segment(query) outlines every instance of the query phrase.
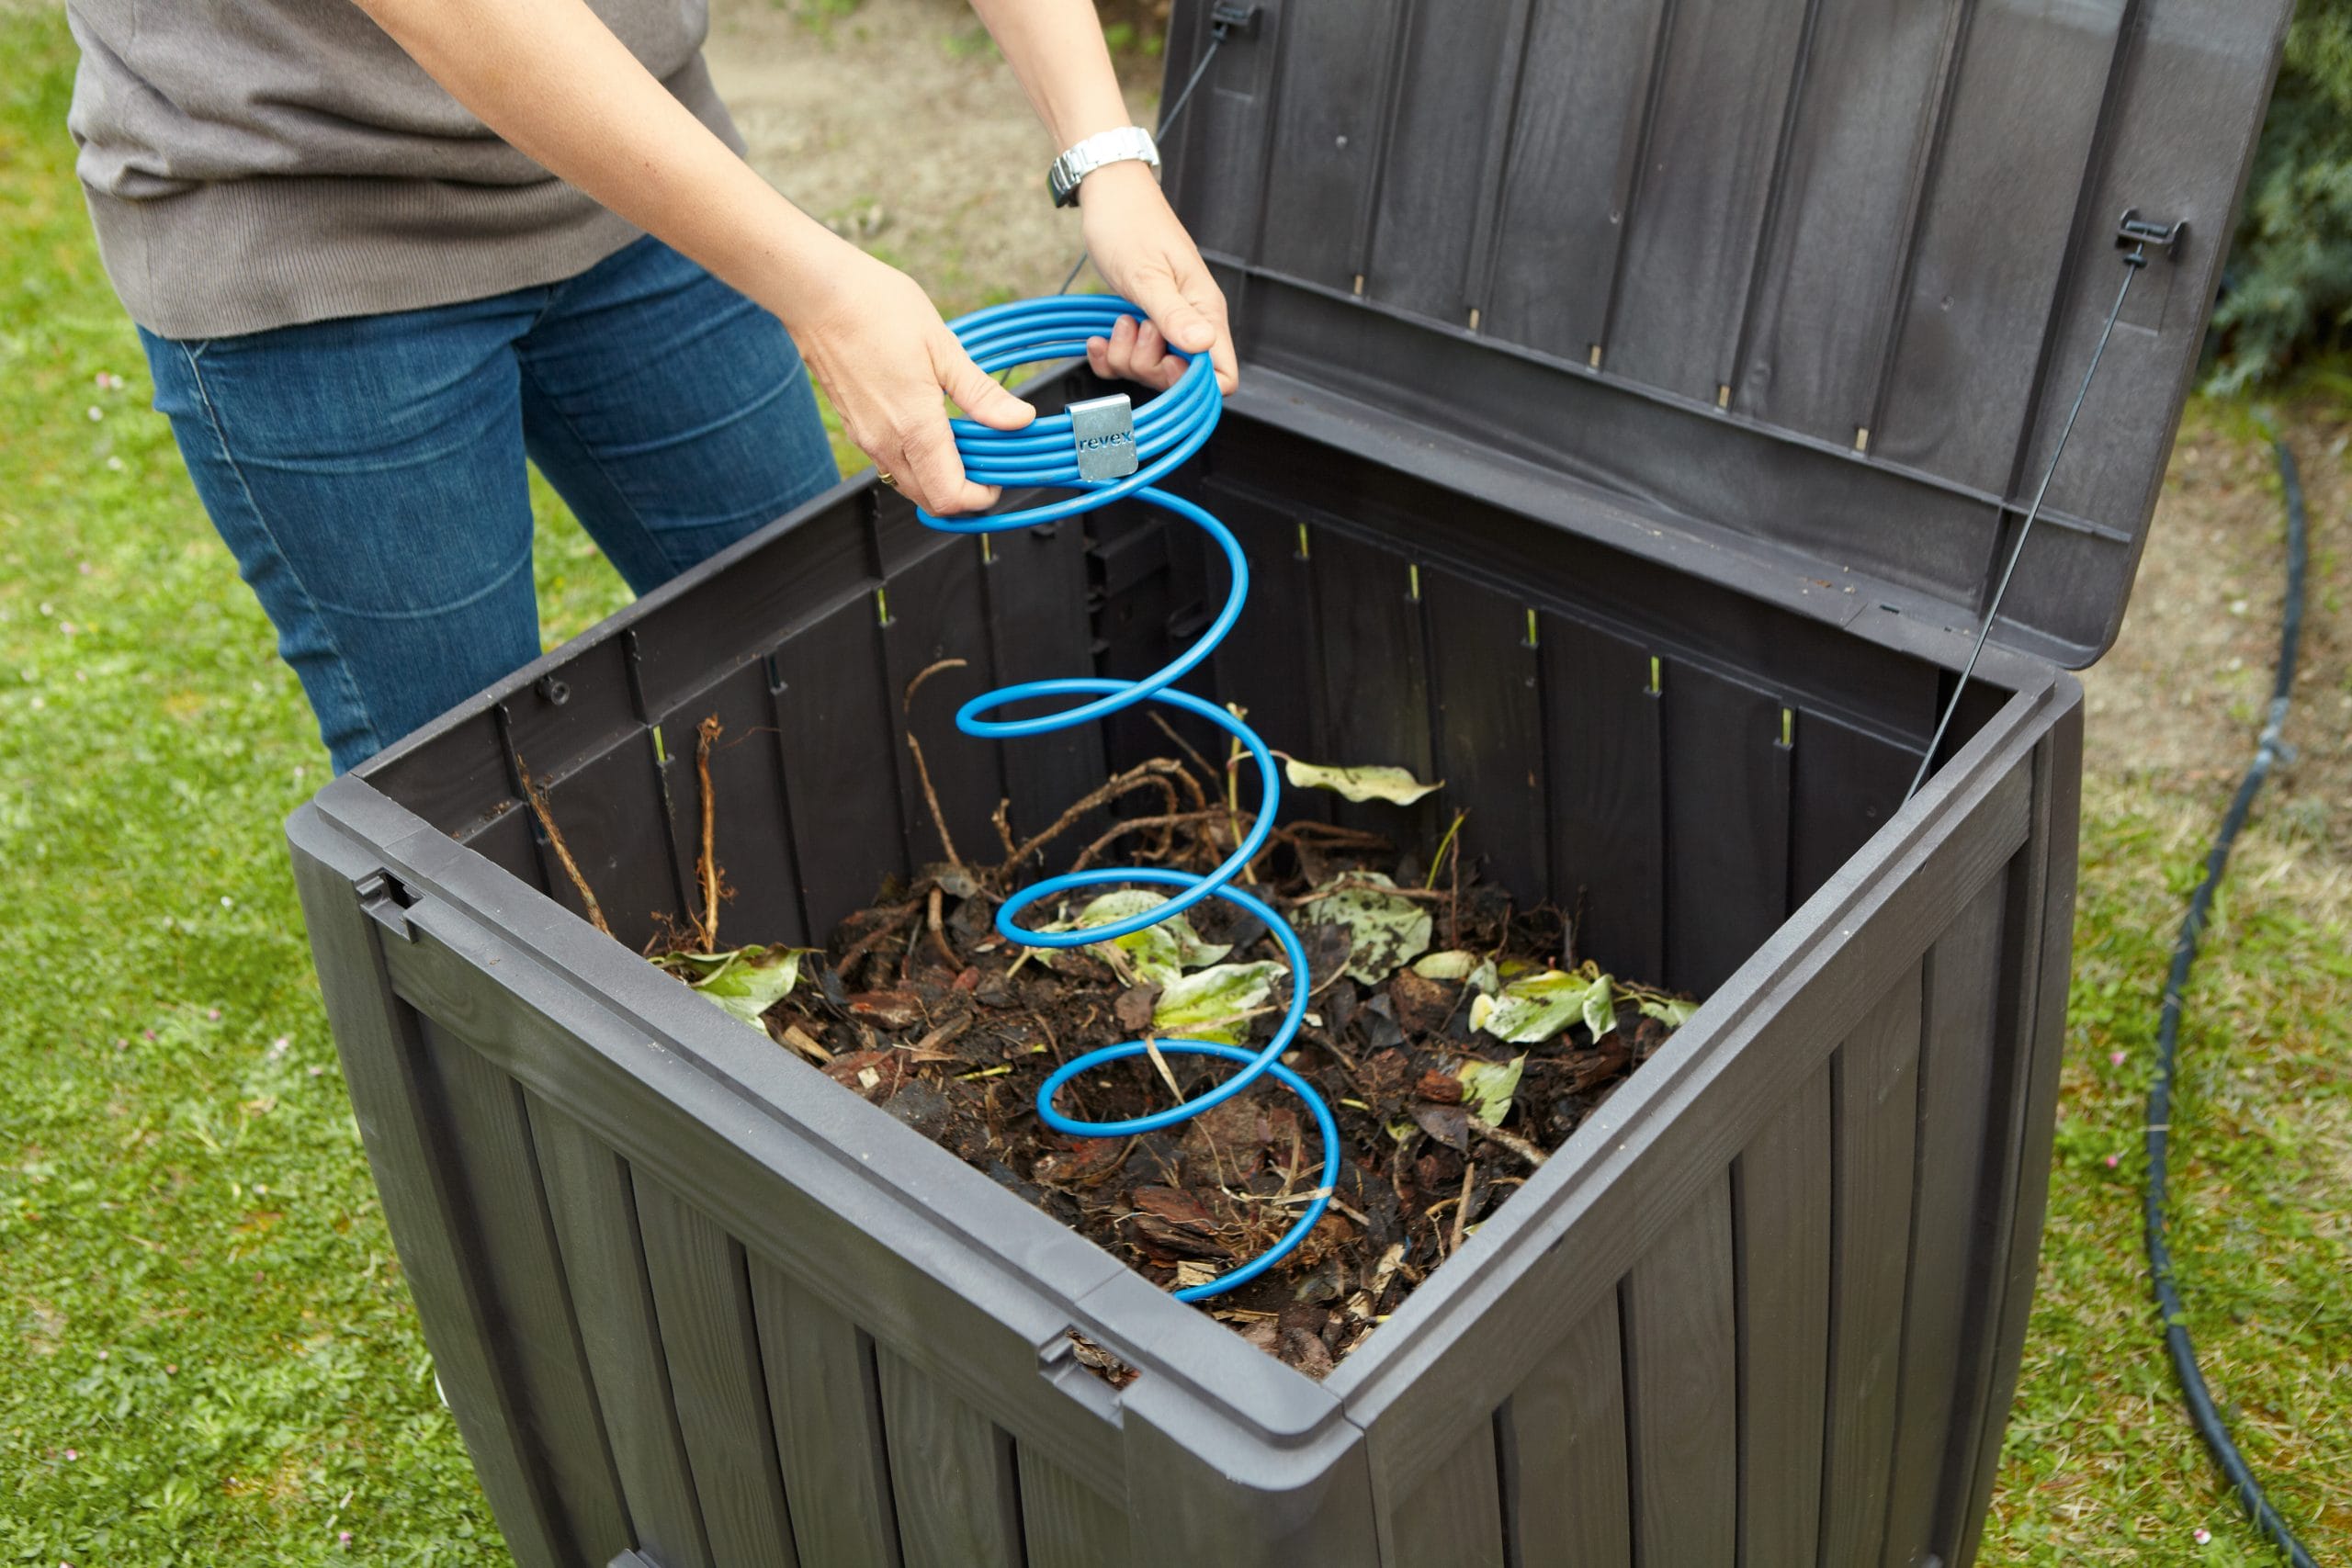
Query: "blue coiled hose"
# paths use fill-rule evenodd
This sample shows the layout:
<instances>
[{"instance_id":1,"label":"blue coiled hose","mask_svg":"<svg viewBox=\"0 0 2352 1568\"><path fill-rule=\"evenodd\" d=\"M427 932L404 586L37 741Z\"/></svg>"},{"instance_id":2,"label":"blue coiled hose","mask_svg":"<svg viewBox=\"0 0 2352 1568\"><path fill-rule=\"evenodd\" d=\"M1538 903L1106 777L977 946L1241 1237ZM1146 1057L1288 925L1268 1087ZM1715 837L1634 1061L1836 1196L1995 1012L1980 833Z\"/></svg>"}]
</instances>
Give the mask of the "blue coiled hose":
<instances>
[{"instance_id":1,"label":"blue coiled hose","mask_svg":"<svg viewBox=\"0 0 2352 1568\"><path fill-rule=\"evenodd\" d=\"M951 519L919 511L922 523L944 531L972 534L1001 532L1064 519L1131 496L1200 527L1226 556L1231 585L1227 601L1201 638L1160 671L1138 682L1070 677L1023 682L975 696L959 709L956 722L966 734L992 740L1023 738L1080 726L1149 700L1205 719L1236 739L1255 759L1260 780L1259 815L1232 854L1205 876L1160 868L1105 868L1049 877L1013 895L998 910L996 928L1007 940L1031 947L1072 948L1110 941L1159 923L1215 897L1263 922L1282 945L1289 966L1290 995L1281 1024L1260 1051L1201 1040L1164 1039L1152 1043L1161 1055L1213 1057L1241 1065L1239 1070L1200 1097L1147 1115L1098 1122L1075 1119L1056 1109L1055 1098L1074 1077L1110 1063L1145 1055L1154 1047L1136 1040L1089 1051L1061 1066L1038 1089L1037 1113L1055 1131L1076 1136L1126 1136L1177 1126L1270 1077L1297 1096L1315 1117L1323 1149L1323 1179L1298 1218L1269 1250L1215 1279L1174 1292L1177 1300L1196 1301L1226 1292L1261 1274L1295 1249L1321 1219L1338 1179L1339 1137L1331 1111L1312 1085L1280 1063L1302 1026L1309 994L1306 953L1290 924L1262 899L1230 884L1264 845L1274 823L1280 786L1272 755L1261 739L1231 712L1171 686L1205 660L1234 625L1247 598L1250 573L1238 540L1214 514L1154 485L1200 449L1219 422L1223 400L1208 358L1196 355L1177 384L1135 411L1136 473L1109 483L1080 480L1069 414L1045 415L1019 433L1000 432L968 419L951 422L967 478L988 485L1072 491L1067 498L1006 513ZM1083 355L1089 336L1108 337L1123 316L1143 321L1144 311L1124 299L1061 296L1004 304L962 317L950 325L978 366L992 374L1018 366ZM1019 917L1041 902L1080 888L1143 883L1173 890L1162 904L1126 919L1079 931L1054 932L1023 928ZM998 716L1006 709L1035 699L1080 700L1050 712L1015 718Z\"/></svg>"}]
</instances>

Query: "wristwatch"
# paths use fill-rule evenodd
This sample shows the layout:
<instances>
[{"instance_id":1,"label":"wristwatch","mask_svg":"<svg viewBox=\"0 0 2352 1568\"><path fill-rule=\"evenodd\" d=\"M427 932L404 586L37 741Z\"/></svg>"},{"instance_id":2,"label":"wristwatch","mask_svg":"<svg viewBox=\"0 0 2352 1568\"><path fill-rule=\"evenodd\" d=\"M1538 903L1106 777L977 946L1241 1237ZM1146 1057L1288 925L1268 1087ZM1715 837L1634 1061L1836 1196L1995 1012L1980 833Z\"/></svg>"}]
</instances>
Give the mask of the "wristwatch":
<instances>
[{"instance_id":1,"label":"wristwatch","mask_svg":"<svg viewBox=\"0 0 2352 1568\"><path fill-rule=\"evenodd\" d=\"M1048 179L1056 207L1077 205L1080 183L1089 174L1107 164L1126 161L1142 161L1156 170L1160 167L1160 158L1152 134L1139 126L1129 126L1103 131L1083 139L1059 155L1049 167Z\"/></svg>"}]
</instances>

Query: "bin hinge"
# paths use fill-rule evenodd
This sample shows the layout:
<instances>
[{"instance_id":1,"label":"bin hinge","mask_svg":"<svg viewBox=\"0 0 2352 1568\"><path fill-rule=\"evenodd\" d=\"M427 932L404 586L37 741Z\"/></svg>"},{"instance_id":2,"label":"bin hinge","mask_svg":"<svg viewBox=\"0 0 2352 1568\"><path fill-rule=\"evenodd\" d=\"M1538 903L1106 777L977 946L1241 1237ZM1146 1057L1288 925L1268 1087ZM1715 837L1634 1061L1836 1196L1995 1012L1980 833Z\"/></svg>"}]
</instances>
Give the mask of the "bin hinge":
<instances>
[{"instance_id":1,"label":"bin hinge","mask_svg":"<svg viewBox=\"0 0 2352 1568\"><path fill-rule=\"evenodd\" d=\"M355 892L364 911L378 923L404 942L414 942L419 932L405 912L416 902L416 897L388 873L379 870L372 873L355 885Z\"/></svg>"}]
</instances>

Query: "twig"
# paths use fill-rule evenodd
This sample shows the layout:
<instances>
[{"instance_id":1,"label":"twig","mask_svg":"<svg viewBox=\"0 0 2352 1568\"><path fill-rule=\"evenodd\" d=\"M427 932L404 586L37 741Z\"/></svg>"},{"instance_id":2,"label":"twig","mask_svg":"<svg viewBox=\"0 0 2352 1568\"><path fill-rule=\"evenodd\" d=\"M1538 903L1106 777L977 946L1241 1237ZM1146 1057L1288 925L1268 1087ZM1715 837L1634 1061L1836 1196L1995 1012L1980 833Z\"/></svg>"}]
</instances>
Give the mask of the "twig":
<instances>
[{"instance_id":1,"label":"twig","mask_svg":"<svg viewBox=\"0 0 2352 1568\"><path fill-rule=\"evenodd\" d=\"M967 869L956 851L944 820L944 814L928 770L923 752L916 737L910 730L906 739L911 753L924 798L948 863L958 869Z\"/></svg>"},{"instance_id":2,"label":"twig","mask_svg":"<svg viewBox=\"0 0 2352 1568\"><path fill-rule=\"evenodd\" d=\"M1175 805L1174 789L1166 781L1170 776L1183 778L1197 797L1201 795L1197 784L1186 775L1181 764L1170 759L1151 759L1113 778L1069 807L1053 824L1026 841L1009 858L1003 870L1021 863L1073 826L1090 811L1155 782L1168 793L1171 812Z\"/></svg>"},{"instance_id":3,"label":"twig","mask_svg":"<svg viewBox=\"0 0 2352 1568\"><path fill-rule=\"evenodd\" d=\"M724 891L721 871L715 854L715 799L708 760L714 743L724 729L716 714L705 716L697 728L696 766L700 790L701 851L697 870L704 904L697 931L704 953L716 952L719 905Z\"/></svg>"},{"instance_id":4,"label":"twig","mask_svg":"<svg viewBox=\"0 0 2352 1568\"><path fill-rule=\"evenodd\" d=\"M1541 1168L1549 1157L1531 1142L1498 1127L1490 1126L1476 1116L1470 1118L1470 1132L1517 1156L1532 1168Z\"/></svg>"},{"instance_id":5,"label":"twig","mask_svg":"<svg viewBox=\"0 0 2352 1568\"><path fill-rule=\"evenodd\" d=\"M614 934L602 911L600 904L573 857L553 818L543 789L536 784L527 766L517 753L515 757L517 771L526 798L556 853L560 863L582 900L591 921L597 930L609 937Z\"/></svg>"},{"instance_id":6,"label":"twig","mask_svg":"<svg viewBox=\"0 0 2352 1568\"><path fill-rule=\"evenodd\" d=\"M1447 1251L1449 1256L1459 1251L1462 1245L1468 1213L1467 1202L1471 1194L1476 1174L1476 1162L1466 1162L1462 1190L1456 1201L1451 1240Z\"/></svg>"},{"instance_id":7,"label":"twig","mask_svg":"<svg viewBox=\"0 0 2352 1568\"><path fill-rule=\"evenodd\" d=\"M1213 781L1216 778L1218 771L1210 764L1199 750L1182 738L1158 711L1151 711L1149 716L1153 723L1182 750L1199 769L1204 779Z\"/></svg>"},{"instance_id":8,"label":"twig","mask_svg":"<svg viewBox=\"0 0 2352 1568\"><path fill-rule=\"evenodd\" d=\"M952 968L960 971L966 966L963 959L955 953L944 934L942 918L943 896L941 888L934 883L929 893L927 909L927 925L934 944Z\"/></svg>"},{"instance_id":9,"label":"twig","mask_svg":"<svg viewBox=\"0 0 2352 1568\"><path fill-rule=\"evenodd\" d=\"M1012 832L1010 818L1010 797L1001 797L999 805L991 818L991 822L1006 852L1008 863L1017 856L1017 847Z\"/></svg>"},{"instance_id":10,"label":"twig","mask_svg":"<svg viewBox=\"0 0 2352 1568\"><path fill-rule=\"evenodd\" d=\"M1350 891L1363 891L1422 902L1442 903L1455 896L1444 891L1394 886L1371 881L1342 877L1323 887L1284 901L1295 907L1301 907Z\"/></svg>"},{"instance_id":11,"label":"twig","mask_svg":"<svg viewBox=\"0 0 2352 1568\"><path fill-rule=\"evenodd\" d=\"M902 712L910 714L912 701L918 690L933 676L948 670L967 667L967 661L961 658L946 658L935 661L920 671L910 681L902 694Z\"/></svg>"}]
</instances>

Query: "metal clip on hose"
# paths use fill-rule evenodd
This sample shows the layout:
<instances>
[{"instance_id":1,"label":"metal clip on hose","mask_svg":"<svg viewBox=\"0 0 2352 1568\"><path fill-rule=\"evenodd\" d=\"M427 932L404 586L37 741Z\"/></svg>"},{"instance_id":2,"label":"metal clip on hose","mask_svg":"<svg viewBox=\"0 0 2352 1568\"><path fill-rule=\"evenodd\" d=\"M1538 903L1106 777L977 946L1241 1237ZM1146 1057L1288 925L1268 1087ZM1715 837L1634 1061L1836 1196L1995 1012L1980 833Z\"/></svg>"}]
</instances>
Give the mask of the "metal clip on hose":
<instances>
[{"instance_id":1,"label":"metal clip on hose","mask_svg":"<svg viewBox=\"0 0 2352 1568\"><path fill-rule=\"evenodd\" d=\"M1206 355L1193 356L1181 379L1134 414L1136 471L1105 483L1081 480L1069 414L1045 415L1019 433L998 432L969 419L951 422L967 475L983 485L1072 491L1066 498L1009 513L974 518L917 513L932 528L967 535L1004 532L1071 517L1132 497L1200 527L1227 558L1231 586L1226 604L1201 638L1162 669L1139 682L1076 677L1020 682L976 696L959 709L955 722L965 734L989 739L1017 739L1087 724L1149 700L1206 720L1237 739L1255 760L1261 785L1257 818L1232 854L1205 876L1161 868L1104 868L1048 877L1014 894L998 910L997 930L1010 941L1033 947L1073 949L1148 929L1214 897L1262 921L1282 945L1289 968L1289 996L1281 1024L1259 1051L1203 1040L1130 1041L1086 1052L1054 1072L1038 1089L1037 1111L1045 1124L1069 1136L1121 1137L1174 1127L1270 1077L1298 1097L1315 1119L1324 1149L1321 1182L1296 1220L1270 1249L1210 1280L1174 1292L1177 1300L1199 1301L1231 1290L1266 1271L1298 1246L1325 1213L1338 1176L1339 1139L1331 1111L1312 1086L1281 1063L1305 1019L1309 985L1304 947L1285 919L1259 897L1230 884L1268 840L1275 818L1280 786L1272 755L1261 739L1231 712L1172 686L1204 662L1238 618L1250 585L1247 562L1236 537L1217 518L1193 502L1153 487L1204 445L1222 412L1222 397ZM1145 312L1123 299L1065 296L1015 302L979 310L950 323L969 354L986 372L1084 355L1089 336L1108 337L1122 316L1142 321ZM1240 1065L1238 1070L1198 1097L1145 1115L1101 1122L1074 1119L1055 1108L1055 1097L1074 1077L1111 1063L1146 1055L1155 1046L1161 1055L1215 1057ZM1044 901L1082 888L1134 884L1170 889L1166 901L1131 918L1080 931L1054 932L1024 928L1019 917ZM1051 711L1008 718L1006 710L1042 698L1064 704Z\"/></svg>"}]
</instances>

